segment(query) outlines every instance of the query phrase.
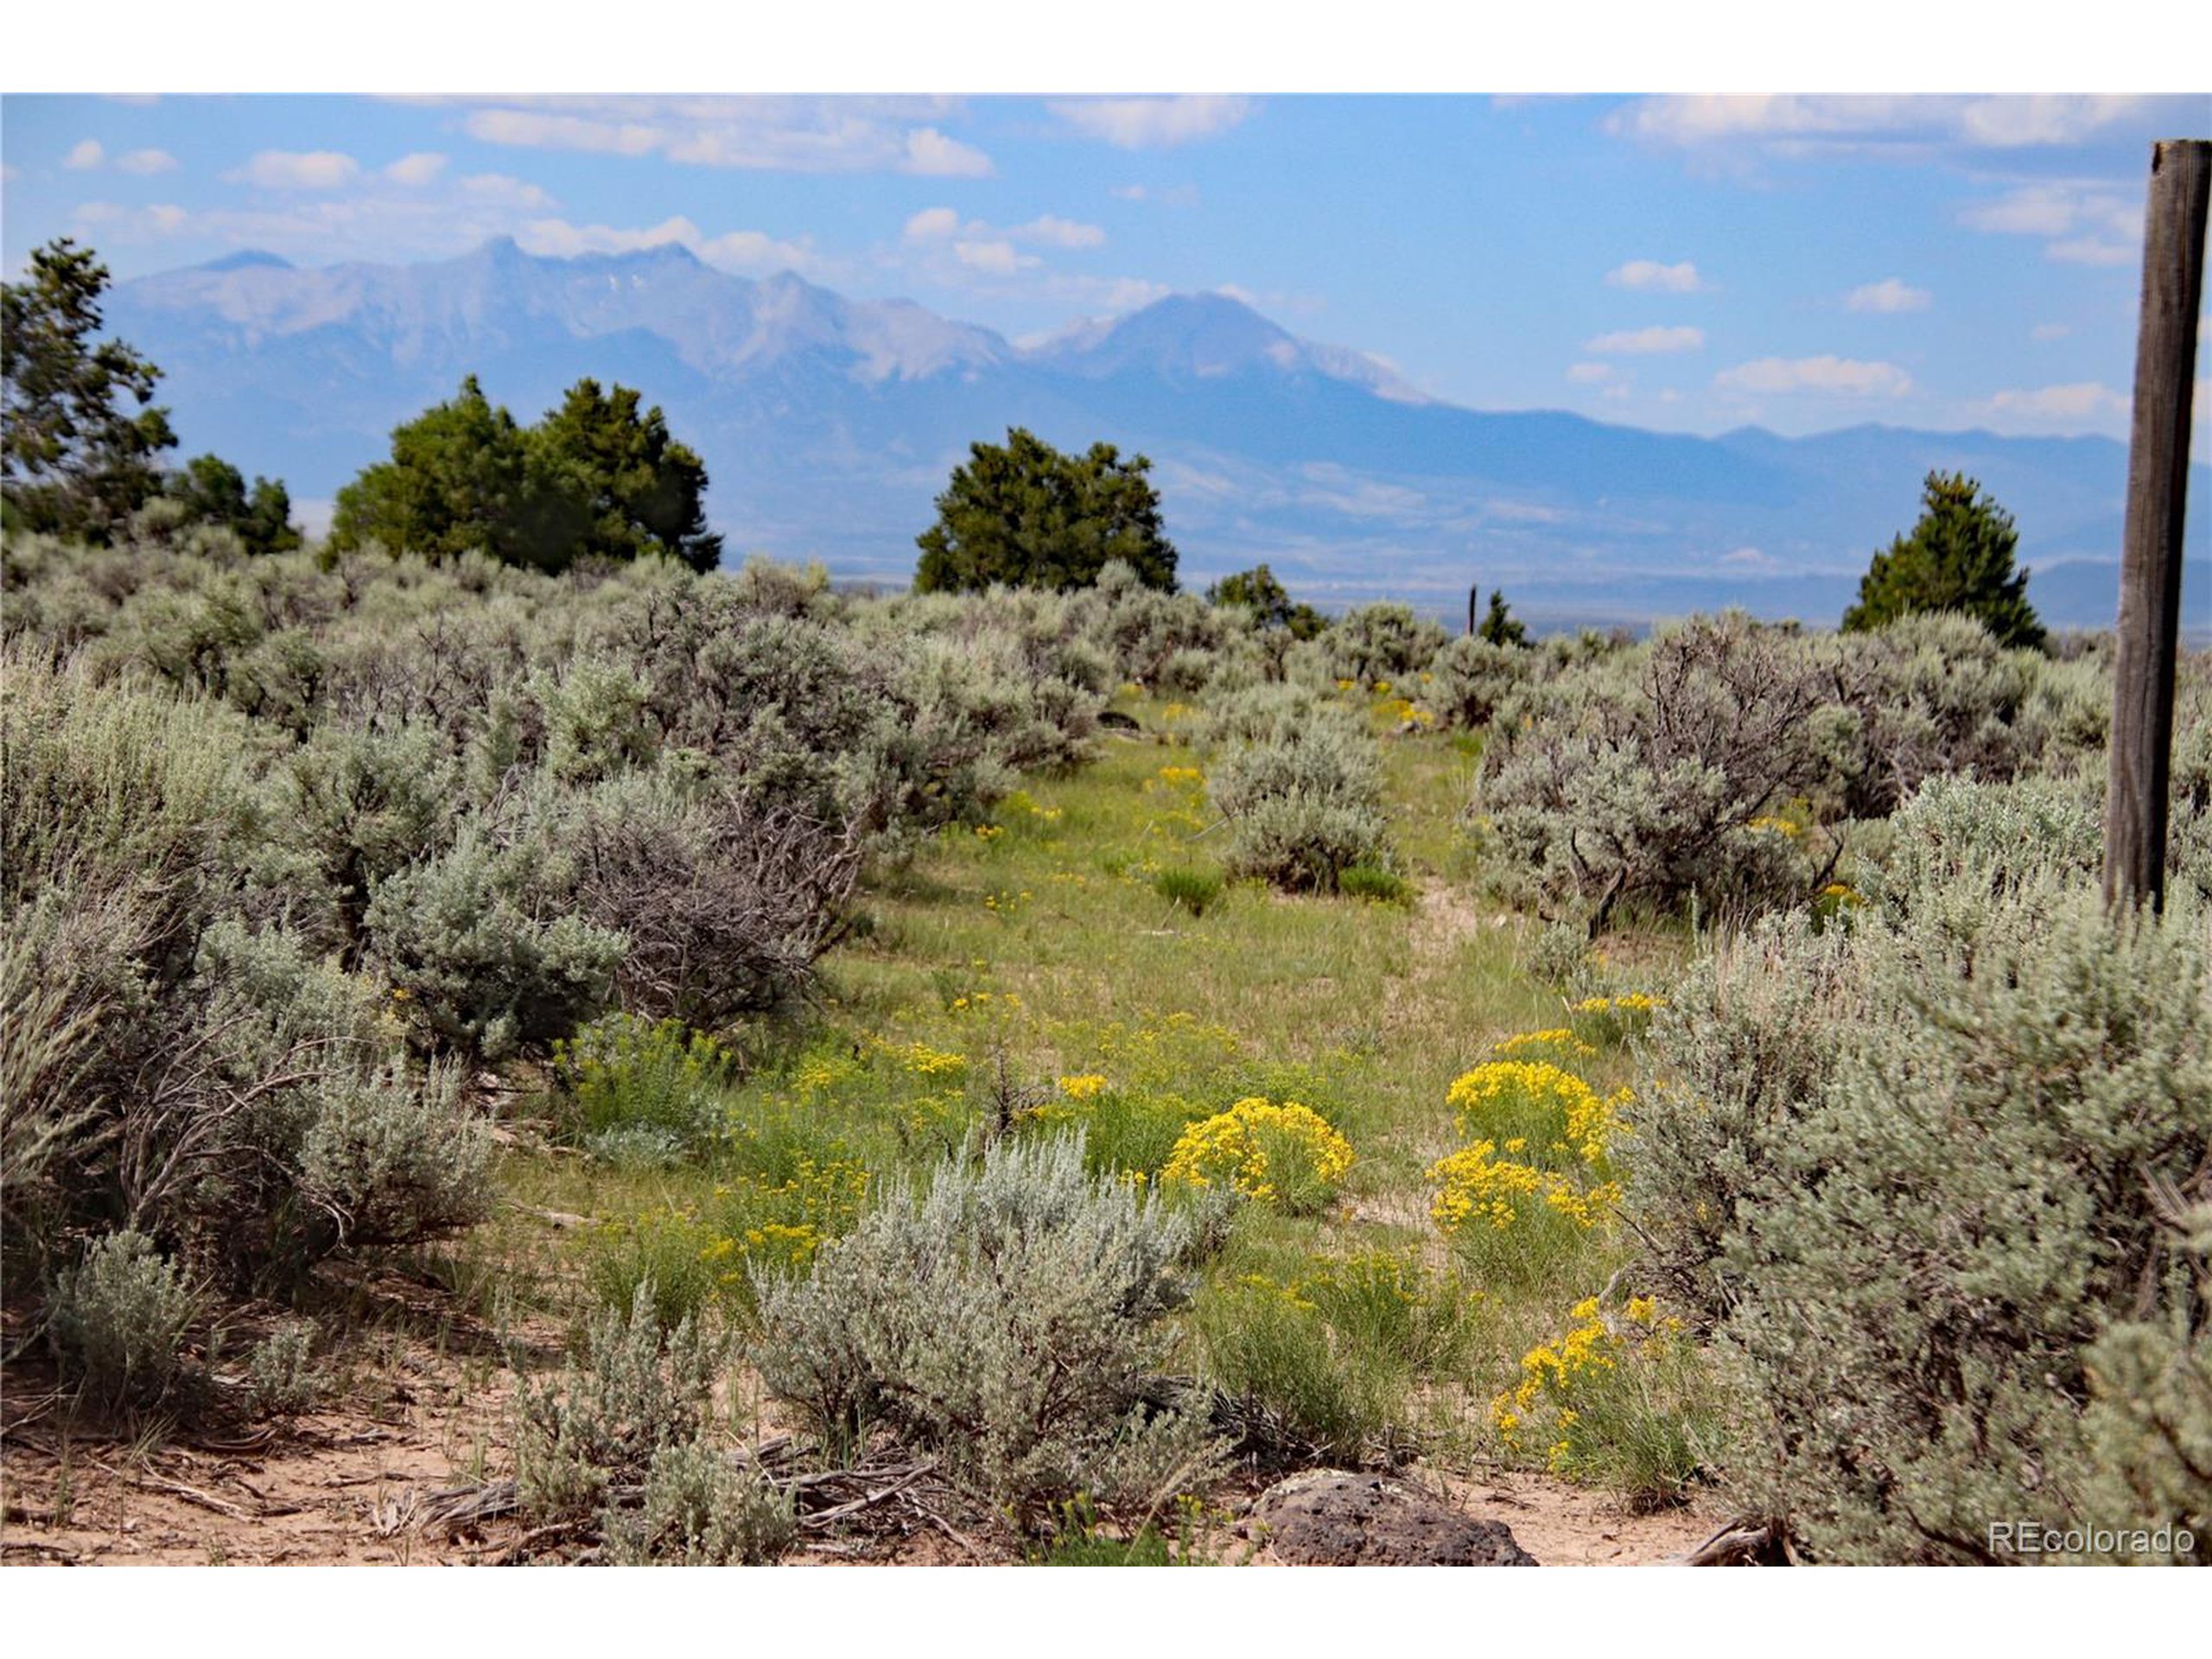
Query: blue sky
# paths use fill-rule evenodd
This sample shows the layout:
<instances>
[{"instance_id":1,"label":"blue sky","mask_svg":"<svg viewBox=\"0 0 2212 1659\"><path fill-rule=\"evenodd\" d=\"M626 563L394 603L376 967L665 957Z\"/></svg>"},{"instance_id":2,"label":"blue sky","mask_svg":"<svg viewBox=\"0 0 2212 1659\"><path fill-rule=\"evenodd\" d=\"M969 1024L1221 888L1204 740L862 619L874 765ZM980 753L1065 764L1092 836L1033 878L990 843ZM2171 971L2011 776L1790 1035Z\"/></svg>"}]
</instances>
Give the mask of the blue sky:
<instances>
[{"instance_id":1,"label":"blue sky","mask_svg":"<svg viewBox=\"0 0 2212 1659\"><path fill-rule=\"evenodd\" d=\"M122 277L263 247L303 264L449 257L497 233L550 254L683 240L709 261L750 276L786 268L853 296L897 296L1026 339L1174 291L1230 290L1300 334L1374 352L1430 394L1481 408L1569 408L1607 421L1712 433L1751 422L1794 434L1860 423L2126 435L2147 143L2212 130L2212 98L1228 96L1166 98L376 99L263 95L144 99L11 95L0 101L6 268L61 233L91 243Z\"/></svg>"}]
</instances>

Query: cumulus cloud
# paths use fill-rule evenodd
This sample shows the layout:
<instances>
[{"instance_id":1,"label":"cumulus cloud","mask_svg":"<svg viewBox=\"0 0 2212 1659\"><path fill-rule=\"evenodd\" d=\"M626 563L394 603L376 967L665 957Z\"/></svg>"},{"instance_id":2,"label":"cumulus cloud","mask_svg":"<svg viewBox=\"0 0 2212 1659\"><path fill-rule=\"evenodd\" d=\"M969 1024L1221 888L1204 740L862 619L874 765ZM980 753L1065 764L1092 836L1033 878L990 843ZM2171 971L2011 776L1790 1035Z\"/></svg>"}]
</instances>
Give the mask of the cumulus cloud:
<instances>
[{"instance_id":1,"label":"cumulus cloud","mask_svg":"<svg viewBox=\"0 0 2212 1659\"><path fill-rule=\"evenodd\" d=\"M955 140L931 127L917 129L907 135L906 158L901 171L927 176L988 177L995 171L989 156L980 149Z\"/></svg>"},{"instance_id":2,"label":"cumulus cloud","mask_svg":"<svg viewBox=\"0 0 2212 1659\"><path fill-rule=\"evenodd\" d=\"M954 243L953 252L962 264L987 274L1001 276L1011 275L1019 270L1040 265L1043 262L1036 256L1020 253L1009 241L1001 239L980 242L963 240Z\"/></svg>"},{"instance_id":3,"label":"cumulus cloud","mask_svg":"<svg viewBox=\"0 0 2212 1659\"><path fill-rule=\"evenodd\" d=\"M1769 357L1747 362L1719 372L1713 385L1724 390L1750 393L1823 392L1862 397L1900 397L1911 391L1910 377L1897 365L1884 361L1863 361L1822 355L1793 359Z\"/></svg>"},{"instance_id":4,"label":"cumulus cloud","mask_svg":"<svg viewBox=\"0 0 2212 1659\"><path fill-rule=\"evenodd\" d=\"M655 155L684 164L808 173L894 171L925 176L979 177L995 170L988 154L944 132L942 124L959 106L950 99L745 97L548 97L483 100L463 117L463 130L481 142L639 157Z\"/></svg>"},{"instance_id":5,"label":"cumulus cloud","mask_svg":"<svg viewBox=\"0 0 2212 1659\"><path fill-rule=\"evenodd\" d=\"M115 158L114 166L120 171L137 176L150 176L178 169L180 163L171 154L159 149L145 148L129 151Z\"/></svg>"},{"instance_id":6,"label":"cumulus cloud","mask_svg":"<svg viewBox=\"0 0 2212 1659\"><path fill-rule=\"evenodd\" d=\"M948 238L957 233L961 223L959 214L952 208L941 207L923 210L913 214L906 223L903 234L910 240L922 241Z\"/></svg>"},{"instance_id":7,"label":"cumulus cloud","mask_svg":"<svg viewBox=\"0 0 2212 1659\"><path fill-rule=\"evenodd\" d=\"M1675 264L1666 264L1649 259L1633 259L1607 273L1605 280L1609 284L1631 289L1683 293L1701 291L1705 286L1694 263L1686 261Z\"/></svg>"},{"instance_id":8,"label":"cumulus cloud","mask_svg":"<svg viewBox=\"0 0 2212 1659\"><path fill-rule=\"evenodd\" d=\"M456 194L467 201L484 206L535 211L556 206L555 199L539 186L507 175L498 174L479 174L461 178L454 186Z\"/></svg>"},{"instance_id":9,"label":"cumulus cloud","mask_svg":"<svg viewBox=\"0 0 2212 1659\"><path fill-rule=\"evenodd\" d=\"M1253 100L1245 97L1190 96L1183 97L1109 98L1059 100L1050 105L1052 111L1065 125L1083 135L1127 149L1165 148L1219 136L1243 122L1255 107Z\"/></svg>"},{"instance_id":10,"label":"cumulus cloud","mask_svg":"<svg viewBox=\"0 0 2212 1659\"><path fill-rule=\"evenodd\" d=\"M2101 267L2118 267L2133 264L2139 251L2135 245L2094 237L2083 237L2051 243L2045 247L2046 256L2054 261Z\"/></svg>"},{"instance_id":11,"label":"cumulus cloud","mask_svg":"<svg viewBox=\"0 0 2212 1659\"><path fill-rule=\"evenodd\" d=\"M1586 385L1601 383L1611 379L1616 372L1614 365L1605 362L1582 361L1570 365L1567 372L1567 378L1570 382Z\"/></svg>"},{"instance_id":12,"label":"cumulus cloud","mask_svg":"<svg viewBox=\"0 0 2212 1659\"><path fill-rule=\"evenodd\" d=\"M404 260L453 257L494 235L515 233L526 217L545 217L560 204L539 186L503 174L483 173L454 180L442 174L421 184L404 183L385 168L364 172L355 167L348 187L327 189L273 186L241 206L219 205L184 208L170 204L126 209L110 203L88 203L78 212L82 223L99 225L102 245L156 241L188 235L204 243L270 250L303 262L322 264L341 259ZM308 170L307 177L334 176L343 167ZM274 173L264 168L264 178L299 177L299 168ZM246 181L241 168L233 181Z\"/></svg>"},{"instance_id":13,"label":"cumulus cloud","mask_svg":"<svg viewBox=\"0 0 2212 1659\"><path fill-rule=\"evenodd\" d=\"M295 152L266 150L256 154L244 167L225 175L227 180L267 189L323 191L339 188L352 181L360 172L359 164L351 156L332 151Z\"/></svg>"},{"instance_id":14,"label":"cumulus cloud","mask_svg":"<svg viewBox=\"0 0 2212 1659\"><path fill-rule=\"evenodd\" d=\"M1583 349L1592 355L1669 353L1700 349L1706 344L1702 329L1684 326L1656 326L1636 330L1618 331L1602 334L1586 342Z\"/></svg>"},{"instance_id":15,"label":"cumulus cloud","mask_svg":"<svg viewBox=\"0 0 2212 1659\"><path fill-rule=\"evenodd\" d=\"M1790 151L1843 146L1948 144L1972 149L2003 149L2081 143L2129 123L2149 123L2185 111L2191 100L2131 97L1773 96L1668 96L1640 99L1618 108L1606 118L1606 130L1618 136L1684 149L1760 142Z\"/></svg>"},{"instance_id":16,"label":"cumulus cloud","mask_svg":"<svg viewBox=\"0 0 2212 1659\"><path fill-rule=\"evenodd\" d=\"M389 164L384 170L385 177L397 183L412 187L427 185L435 179L446 167L448 158L440 153L417 152L404 156Z\"/></svg>"},{"instance_id":17,"label":"cumulus cloud","mask_svg":"<svg viewBox=\"0 0 2212 1659\"><path fill-rule=\"evenodd\" d=\"M709 264L742 274L757 275L809 269L819 260L807 240L784 241L756 231L739 230L709 238L689 217L675 216L650 227L631 228L596 225L575 225L556 218L531 221L517 234L517 242L529 251L550 257L572 257L581 254L633 252L671 245L683 246Z\"/></svg>"},{"instance_id":18,"label":"cumulus cloud","mask_svg":"<svg viewBox=\"0 0 2212 1659\"><path fill-rule=\"evenodd\" d=\"M1924 310L1931 304L1932 296L1928 290L1914 287L1899 278L1893 277L1853 289L1845 298L1846 308L1857 313L1894 314Z\"/></svg>"},{"instance_id":19,"label":"cumulus cloud","mask_svg":"<svg viewBox=\"0 0 2212 1659\"><path fill-rule=\"evenodd\" d=\"M100 200L83 203L73 211L72 218L77 224L118 239L147 239L174 235L191 222L192 217L183 207L172 203L133 207Z\"/></svg>"},{"instance_id":20,"label":"cumulus cloud","mask_svg":"<svg viewBox=\"0 0 2212 1659\"><path fill-rule=\"evenodd\" d=\"M1090 248L1103 245L1107 238L1104 231L1097 226L1073 221L1048 213L1013 229L1008 234L1018 239L1026 239L1042 245L1068 249Z\"/></svg>"},{"instance_id":21,"label":"cumulus cloud","mask_svg":"<svg viewBox=\"0 0 2212 1659\"><path fill-rule=\"evenodd\" d=\"M105 159L105 149L96 139L87 138L78 142L65 156L61 163L64 168L73 170L92 170L101 166Z\"/></svg>"},{"instance_id":22,"label":"cumulus cloud","mask_svg":"<svg viewBox=\"0 0 2212 1659\"><path fill-rule=\"evenodd\" d=\"M2129 411L2128 401L2119 393L2097 382L2081 382L2035 388L2000 391L1987 399L1983 408L1987 415L2001 420L2007 416L2031 424L2061 426L2105 425Z\"/></svg>"},{"instance_id":23,"label":"cumulus cloud","mask_svg":"<svg viewBox=\"0 0 2212 1659\"><path fill-rule=\"evenodd\" d=\"M2002 194L1971 204L1961 213L1961 222L1969 228L1989 233L2046 238L2045 256L2054 261L2102 266L2124 265L2138 257L2144 228L2140 197L2121 187L2094 180L2053 180L2017 185Z\"/></svg>"},{"instance_id":24,"label":"cumulus cloud","mask_svg":"<svg viewBox=\"0 0 2212 1659\"><path fill-rule=\"evenodd\" d=\"M1048 213L1023 224L1009 227L995 226L981 219L963 220L956 211L941 206L916 213L906 220L901 234L907 242L920 244L944 242L959 237L971 243L997 242L1019 243L1070 250L1089 249L1103 245L1107 238L1102 227Z\"/></svg>"}]
</instances>

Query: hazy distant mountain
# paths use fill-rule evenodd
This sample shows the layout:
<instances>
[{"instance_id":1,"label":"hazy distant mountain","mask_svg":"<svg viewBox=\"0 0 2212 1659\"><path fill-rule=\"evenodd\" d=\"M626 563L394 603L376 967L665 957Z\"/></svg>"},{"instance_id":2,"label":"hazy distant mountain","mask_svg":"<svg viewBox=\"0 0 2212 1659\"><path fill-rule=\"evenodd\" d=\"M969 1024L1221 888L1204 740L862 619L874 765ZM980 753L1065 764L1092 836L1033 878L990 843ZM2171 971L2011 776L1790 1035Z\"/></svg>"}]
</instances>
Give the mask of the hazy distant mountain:
<instances>
[{"instance_id":1,"label":"hazy distant mountain","mask_svg":"<svg viewBox=\"0 0 2212 1659\"><path fill-rule=\"evenodd\" d=\"M1796 441L1751 428L1711 440L1606 425L1561 412L1483 413L1425 398L1387 364L1353 350L1302 340L1225 296L1175 296L1120 319L1082 325L1027 349L906 302L851 301L788 274L753 282L711 269L679 247L569 259L538 258L504 238L449 262L302 269L253 251L122 284L110 296L109 325L167 371L162 391L188 452L213 448L248 471L284 477L297 499L322 501L385 449L389 429L478 373L489 394L532 419L582 374L638 386L708 461L710 512L733 550L824 559L839 575L905 581L936 494L971 442L1024 424L1065 448L1104 439L1153 456L1168 527L1194 582L1266 558L1300 595L1330 602L1389 594L1454 611L1471 582L1500 587L1538 620L1635 621L1726 603L1830 621L1849 599L1871 551L1915 518L1921 478L1936 467L1978 476L2020 522L2025 559L2050 571L2031 591L2054 624L2095 626L2110 621L2125 471L2123 447L2104 439L2037 440L1863 426ZM2197 468L2190 621L2212 626L2198 580L2212 500Z\"/></svg>"}]
</instances>

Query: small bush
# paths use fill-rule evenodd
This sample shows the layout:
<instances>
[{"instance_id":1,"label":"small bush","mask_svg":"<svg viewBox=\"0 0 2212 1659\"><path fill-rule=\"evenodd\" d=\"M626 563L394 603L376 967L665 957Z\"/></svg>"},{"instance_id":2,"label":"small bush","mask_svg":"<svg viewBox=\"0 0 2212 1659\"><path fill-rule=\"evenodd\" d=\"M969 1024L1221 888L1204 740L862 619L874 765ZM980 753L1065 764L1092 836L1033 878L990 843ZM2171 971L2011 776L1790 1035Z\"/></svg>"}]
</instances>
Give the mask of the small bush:
<instances>
[{"instance_id":1,"label":"small bush","mask_svg":"<svg viewBox=\"0 0 2212 1659\"><path fill-rule=\"evenodd\" d=\"M893 1188L849 1236L823 1247L807 1274L763 1283L756 1358L767 1387L836 1444L855 1444L866 1425L887 1424L937 1449L962 1479L1033 1519L1046 1504L1086 1492L1143 1507L1185 1488L1210 1461L1202 1425L1143 1407L1148 1378L1163 1353L1159 1322L1185 1294L1176 1262L1188 1236L1183 1222L1130 1186L1087 1175L1081 1134L991 1145L979 1164L947 1163L925 1195Z\"/></svg>"},{"instance_id":2,"label":"small bush","mask_svg":"<svg viewBox=\"0 0 2212 1659\"><path fill-rule=\"evenodd\" d=\"M727 1113L726 1090L734 1077L735 1058L721 1043L671 1019L652 1023L628 1013L608 1015L553 1046L554 1068L579 1135L588 1138L644 1132L663 1138L680 1149L709 1136L721 1128Z\"/></svg>"},{"instance_id":3,"label":"small bush","mask_svg":"<svg viewBox=\"0 0 2212 1659\"><path fill-rule=\"evenodd\" d=\"M1381 863L1386 851L1386 826L1381 810L1381 777L1372 742L1341 715L1313 721L1228 751L1216 765L1211 787L1215 805L1231 823L1228 866L1232 874L1254 876L1292 891L1334 892L1345 868Z\"/></svg>"},{"instance_id":4,"label":"small bush","mask_svg":"<svg viewBox=\"0 0 2212 1659\"><path fill-rule=\"evenodd\" d=\"M1651 1298L1630 1297L1624 1308L1608 1315L1592 1296L1572 1309L1573 1325L1558 1341L1541 1344L1523 1356L1520 1384L1491 1402L1491 1423L1509 1452L1539 1453L1551 1471L1581 1483L1604 1484L1618 1491L1634 1510L1653 1510L1684 1501L1693 1483L1711 1474L1723 1432L1700 1354L1681 1337L1681 1322L1662 1317Z\"/></svg>"},{"instance_id":5,"label":"small bush","mask_svg":"<svg viewBox=\"0 0 2212 1659\"><path fill-rule=\"evenodd\" d=\"M48 1336L66 1378L79 1385L86 1400L102 1409L151 1408L168 1401L187 1376L186 1336L202 1312L201 1298L147 1236L127 1230L94 1241L79 1263L60 1272L48 1299Z\"/></svg>"},{"instance_id":6,"label":"small bush","mask_svg":"<svg viewBox=\"0 0 2212 1659\"><path fill-rule=\"evenodd\" d=\"M627 944L622 935L598 928L573 912L549 918L547 848L524 844L499 847L482 830L470 830L442 857L409 867L378 886L365 915L374 947L427 1039L488 1060L505 1058L525 1047L543 1048L596 1014L606 1006Z\"/></svg>"},{"instance_id":7,"label":"small bush","mask_svg":"<svg viewBox=\"0 0 2212 1659\"><path fill-rule=\"evenodd\" d=\"M1329 629L1323 640L1336 677L1370 687L1406 682L1425 670L1446 644L1443 628L1401 603L1378 602L1349 611Z\"/></svg>"},{"instance_id":8,"label":"small bush","mask_svg":"<svg viewBox=\"0 0 2212 1659\"><path fill-rule=\"evenodd\" d=\"M610 1485L640 1484L662 1451L698 1440L722 1357L720 1344L708 1340L689 1319L666 1330L655 1316L651 1286L640 1285L627 1312L605 1310L588 1326L583 1354L558 1381L524 1383L518 1395L516 1455L522 1500L532 1513L551 1520L588 1514L604 1502Z\"/></svg>"},{"instance_id":9,"label":"small bush","mask_svg":"<svg viewBox=\"0 0 2212 1659\"><path fill-rule=\"evenodd\" d=\"M1362 863L1345 868L1338 875L1338 890L1348 897L1394 906L1410 906L1415 894L1413 885L1408 879L1378 865Z\"/></svg>"},{"instance_id":10,"label":"small bush","mask_svg":"<svg viewBox=\"0 0 2212 1659\"><path fill-rule=\"evenodd\" d=\"M605 1525L608 1559L615 1565L741 1566L772 1563L787 1551L798 1535L792 1500L755 1470L741 1466L731 1453L700 1441L664 1446L655 1452L646 1475L642 1504L638 1510L610 1514Z\"/></svg>"},{"instance_id":11,"label":"small bush","mask_svg":"<svg viewBox=\"0 0 2212 1659\"><path fill-rule=\"evenodd\" d=\"M1318 1306L1293 1287L1256 1275L1208 1294L1193 1311L1206 1380L1222 1399L1216 1416L1235 1433L1241 1452L1265 1465L1300 1465L1331 1462L1388 1461L1404 1437L1399 1417L1402 1375L1334 1328Z\"/></svg>"},{"instance_id":12,"label":"small bush","mask_svg":"<svg viewBox=\"0 0 2212 1659\"><path fill-rule=\"evenodd\" d=\"M249 1352L247 1359L248 1401L251 1410L261 1416L289 1415L310 1408L321 1391L322 1379L310 1364L313 1327L302 1321L289 1321L258 1343Z\"/></svg>"},{"instance_id":13,"label":"small bush","mask_svg":"<svg viewBox=\"0 0 2212 1659\"><path fill-rule=\"evenodd\" d=\"M1161 1175L1164 1184L1224 1190L1289 1214L1317 1214L1328 1209L1355 1158L1350 1143L1315 1112L1294 1101L1277 1102L1248 1096L1221 1113L1189 1126L1178 1141Z\"/></svg>"},{"instance_id":14,"label":"small bush","mask_svg":"<svg viewBox=\"0 0 2212 1659\"><path fill-rule=\"evenodd\" d=\"M1154 880L1154 891L1162 898L1189 912L1194 918L1201 917L1221 899L1225 881L1217 871L1197 868L1181 867L1161 870Z\"/></svg>"}]
</instances>

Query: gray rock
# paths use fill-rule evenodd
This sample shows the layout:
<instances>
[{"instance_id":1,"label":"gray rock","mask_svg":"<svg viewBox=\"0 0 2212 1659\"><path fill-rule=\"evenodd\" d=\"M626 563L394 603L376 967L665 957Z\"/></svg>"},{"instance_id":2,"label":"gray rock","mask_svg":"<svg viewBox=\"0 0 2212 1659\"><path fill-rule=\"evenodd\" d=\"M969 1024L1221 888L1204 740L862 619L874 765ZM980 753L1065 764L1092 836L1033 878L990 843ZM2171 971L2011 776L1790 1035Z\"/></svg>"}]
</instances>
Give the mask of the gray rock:
<instances>
[{"instance_id":1,"label":"gray rock","mask_svg":"<svg viewBox=\"0 0 2212 1659\"><path fill-rule=\"evenodd\" d=\"M1272 1486L1258 1498L1250 1516L1254 1529L1280 1560L1300 1565L1537 1566L1503 1522L1478 1521L1425 1491L1392 1477L1320 1469L1300 1473Z\"/></svg>"}]
</instances>

